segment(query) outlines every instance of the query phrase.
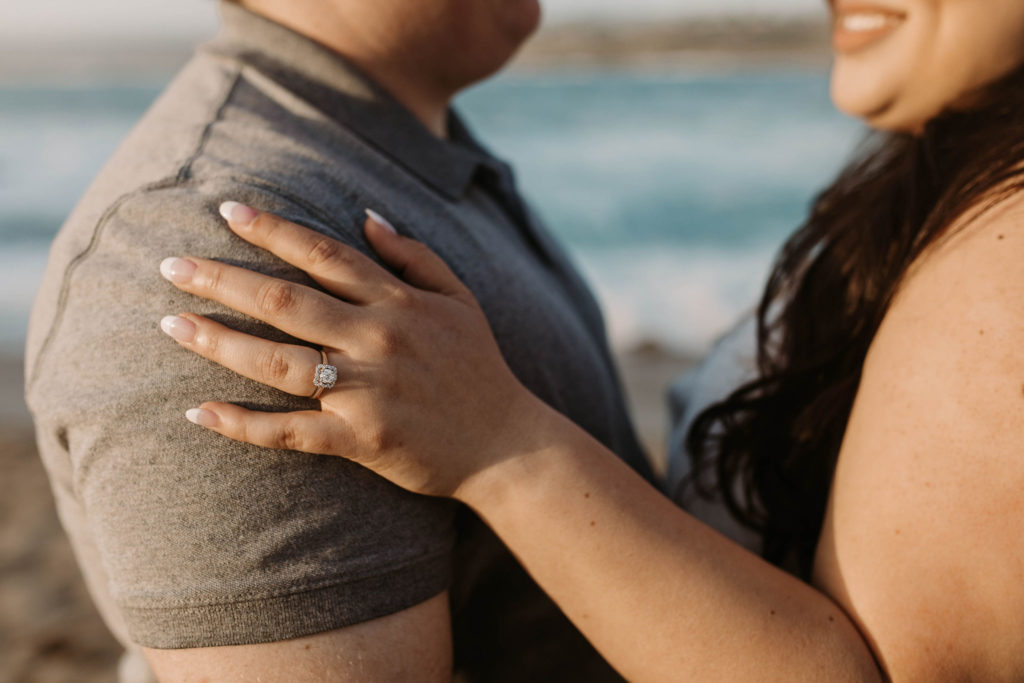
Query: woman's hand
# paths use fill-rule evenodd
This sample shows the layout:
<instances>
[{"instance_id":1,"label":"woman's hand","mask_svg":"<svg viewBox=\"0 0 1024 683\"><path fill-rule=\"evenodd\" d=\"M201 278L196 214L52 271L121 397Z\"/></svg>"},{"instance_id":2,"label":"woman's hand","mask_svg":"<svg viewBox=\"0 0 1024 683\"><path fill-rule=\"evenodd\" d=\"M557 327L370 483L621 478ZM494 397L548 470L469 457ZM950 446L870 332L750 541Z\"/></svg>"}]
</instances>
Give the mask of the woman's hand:
<instances>
[{"instance_id":1,"label":"woman's hand","mask_svg":"<svg viewBox=\"0 0 1024 683\"><path fill-rule=\"evenodd\" d=\"M314 231L230 201L220 208L234 233L304 271L329 293L201 258L170 258L161 263L161 273L179 289L223 304L324 349L330 365L337 366L337 384L320 395L321 410L285 413L256 412L228 403L206 403L186 414L191 421L228 437L266 447L341 456L352 459L405 488L427 495L454 496L473 475L523 448L548 409L519 383L504 361L486 319L474 297L436 254L420 243L397 235L388 222L376 215L365 224L366 235L373 248L403 279L396 277L354 249ZM315 394L314 372L323 357L315 348L278 343L238 332L197 314L186 313L162 320L161 327L181 345L248 378L301 397Z\"/></svg>"}]
</instances>

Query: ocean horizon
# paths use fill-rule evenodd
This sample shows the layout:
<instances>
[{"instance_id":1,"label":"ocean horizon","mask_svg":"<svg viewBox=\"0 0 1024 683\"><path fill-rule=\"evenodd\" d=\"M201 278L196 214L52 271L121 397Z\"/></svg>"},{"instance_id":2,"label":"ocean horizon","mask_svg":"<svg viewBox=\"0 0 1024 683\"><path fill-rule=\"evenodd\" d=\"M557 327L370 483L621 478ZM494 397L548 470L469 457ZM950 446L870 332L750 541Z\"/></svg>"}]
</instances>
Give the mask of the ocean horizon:
<instances>
[{"instance_id":1,"label":"ocean horizon","mask_svg":"<svg viewBox=\"0 0 1024 683\"><path fill-rule=\"evenodd\" d=\"M467 92L457 105L490 149L516 166L521 189L575 258L605 307L613 344L621 350L651 343L680 354L697 355L756 302L774 255L784 238L800 224L815 193L829 183L861 136L861 126L839 115L829 103L826 73L810 68L785 66L708 69L674 67L638 69L592 66L511 72ZM0 351L20 353L31 305L54 234L98 170L164 86L162 79L71 85L21 83L0 87Z\"/></svg>"}]
</instances>

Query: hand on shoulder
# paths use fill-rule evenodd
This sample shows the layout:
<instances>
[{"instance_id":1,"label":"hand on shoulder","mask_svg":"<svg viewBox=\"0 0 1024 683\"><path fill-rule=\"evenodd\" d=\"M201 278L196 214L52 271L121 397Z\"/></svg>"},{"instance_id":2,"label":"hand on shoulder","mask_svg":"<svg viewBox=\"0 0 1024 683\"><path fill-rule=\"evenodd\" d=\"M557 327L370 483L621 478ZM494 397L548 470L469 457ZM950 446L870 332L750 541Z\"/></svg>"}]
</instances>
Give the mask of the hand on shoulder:
<instances>
[{"instance_id":1,"label":"hand on shoulder","mask_svg":"<svg viewBox=\"0 0 1024 683\"><path fill-rule=\"evenodd\" d=\"M529 451L540 424L553 412L522 386L505 363L487 321L475 298L436 254L419 242L400 236L384 219L367 220L366 235L371 245L399 278L356 250L326 236L280 218L229 201L221 209L234 233L310 274L323 291L218 262L197 258L169 258L160 266L165 277L182 291L221 303L323 349L323 354L306 346L279 343L238 332L192 312L166 318L161 327L181 345L240 374L294 395L320 399L320 409L285 413L256 412L228 403L208 403L188 413L189 419L225 436L261 446L348 457L414 493L453 497L477 473L515 453Z\"/></svg>"}]
</instances>

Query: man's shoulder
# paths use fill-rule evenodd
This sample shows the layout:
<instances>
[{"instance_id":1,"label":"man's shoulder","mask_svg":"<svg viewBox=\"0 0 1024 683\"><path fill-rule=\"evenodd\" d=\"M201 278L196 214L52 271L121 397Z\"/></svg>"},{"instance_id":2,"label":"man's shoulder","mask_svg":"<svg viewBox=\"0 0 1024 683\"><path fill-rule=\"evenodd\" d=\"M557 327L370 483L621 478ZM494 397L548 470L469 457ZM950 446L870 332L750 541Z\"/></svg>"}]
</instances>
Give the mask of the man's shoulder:
<instances>
[{"instance_id":1,"label":"man's shoulder","mask_svg":"<svg viewBox=\"0 0 1024 683\"><path fill-rule=\"evenodd\" d=\"M304 123L298 111L286 111L276 99L285 99L239 64L200 53L183 69L124 140L68 218L54 242L30 326L28 348L30 363L69 306L88 300L75 294L109 295L113 307L124 302L124 293L131 284L149 283L151 260L170 255L189 253L265 267L274 260L231 235L216 211L220 203L227 200L244 202L364 248L360 230L362 205L358 174L349 172L340 180L316 147L318 134L334 149L356 146L341 134L318 130L314 123ZM121 286L110 290L109 272L117 272Z\"/></svg>"},{"instance_id":2,"label":"man's shoulder","mask_svg":"<svg viewBox=\"0 0 1024 683\"><path fill-rule=\"evenodd\" d=\"M64 232L73 227L90 226L126 197L141 193L148 187L166 186L185 175L204 145L204 140L217 120L224 105L231 97L241 71L231 64L217 64L197 56L190 61L161 93L112 154L79 201L65 225Z\"/></svg>"},{"instance_id":3,"label":"man's shoulder","mask_svg":"<svg viewBox=\"0 0 1024 683\"><path fill-rule=\"evenodd\" d=\"M287 94L242 63L218 58L200 51L165 89L115 151L76 206L61 233L75 232L90 240L97 223L126 208L157 204L170 193L200 201L219 192L257 190L311 210L328 198L335 207L345 196L324 197L317 177L331 161L353 159L351 149L360 143L347 132L326 128L296 104L286 105ZM357 182L359 175L349 172L346 179ZM332 149L333 158L326 158L324 149Z\"/></svg>"}]
</instances>

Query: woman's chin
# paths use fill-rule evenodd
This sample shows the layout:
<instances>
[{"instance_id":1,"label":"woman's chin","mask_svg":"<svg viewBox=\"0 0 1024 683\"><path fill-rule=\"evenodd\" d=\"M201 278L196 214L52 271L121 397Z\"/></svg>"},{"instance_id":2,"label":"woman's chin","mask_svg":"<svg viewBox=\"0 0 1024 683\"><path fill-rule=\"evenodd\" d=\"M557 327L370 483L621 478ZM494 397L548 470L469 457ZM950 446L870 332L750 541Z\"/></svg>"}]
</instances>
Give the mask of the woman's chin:
<instances>
[{"instance_id":1,"label":"woman's chin","mask_svg":"<svg viewBox=\"0 0 1024 683\"><path fill-rule=\"evenodd\" d=\"M896 94L848 86L837 79L833 79L831 93L833 104L839 111L853 118L859 119L873 129L891 132L913 132L921 129L934 114L917 110L921 108L911 106Z\"/></svg>"},{"instance_id":2,"label":"woman's chin","mask_svg":"<svg viewBox=\"0 0 1024 683\"><path fill-rule=\"evenodd\" d=\"M937 115L938 111L932 112L920 111L902 105L897 101L879 101L871 103L859 102L850 103L834 98L834 103L837 109L848 116L861 120L867 126L875 130L894 133L908 133L915 134L921 132L929 121Z\"/></svg>"}]
</instances>

